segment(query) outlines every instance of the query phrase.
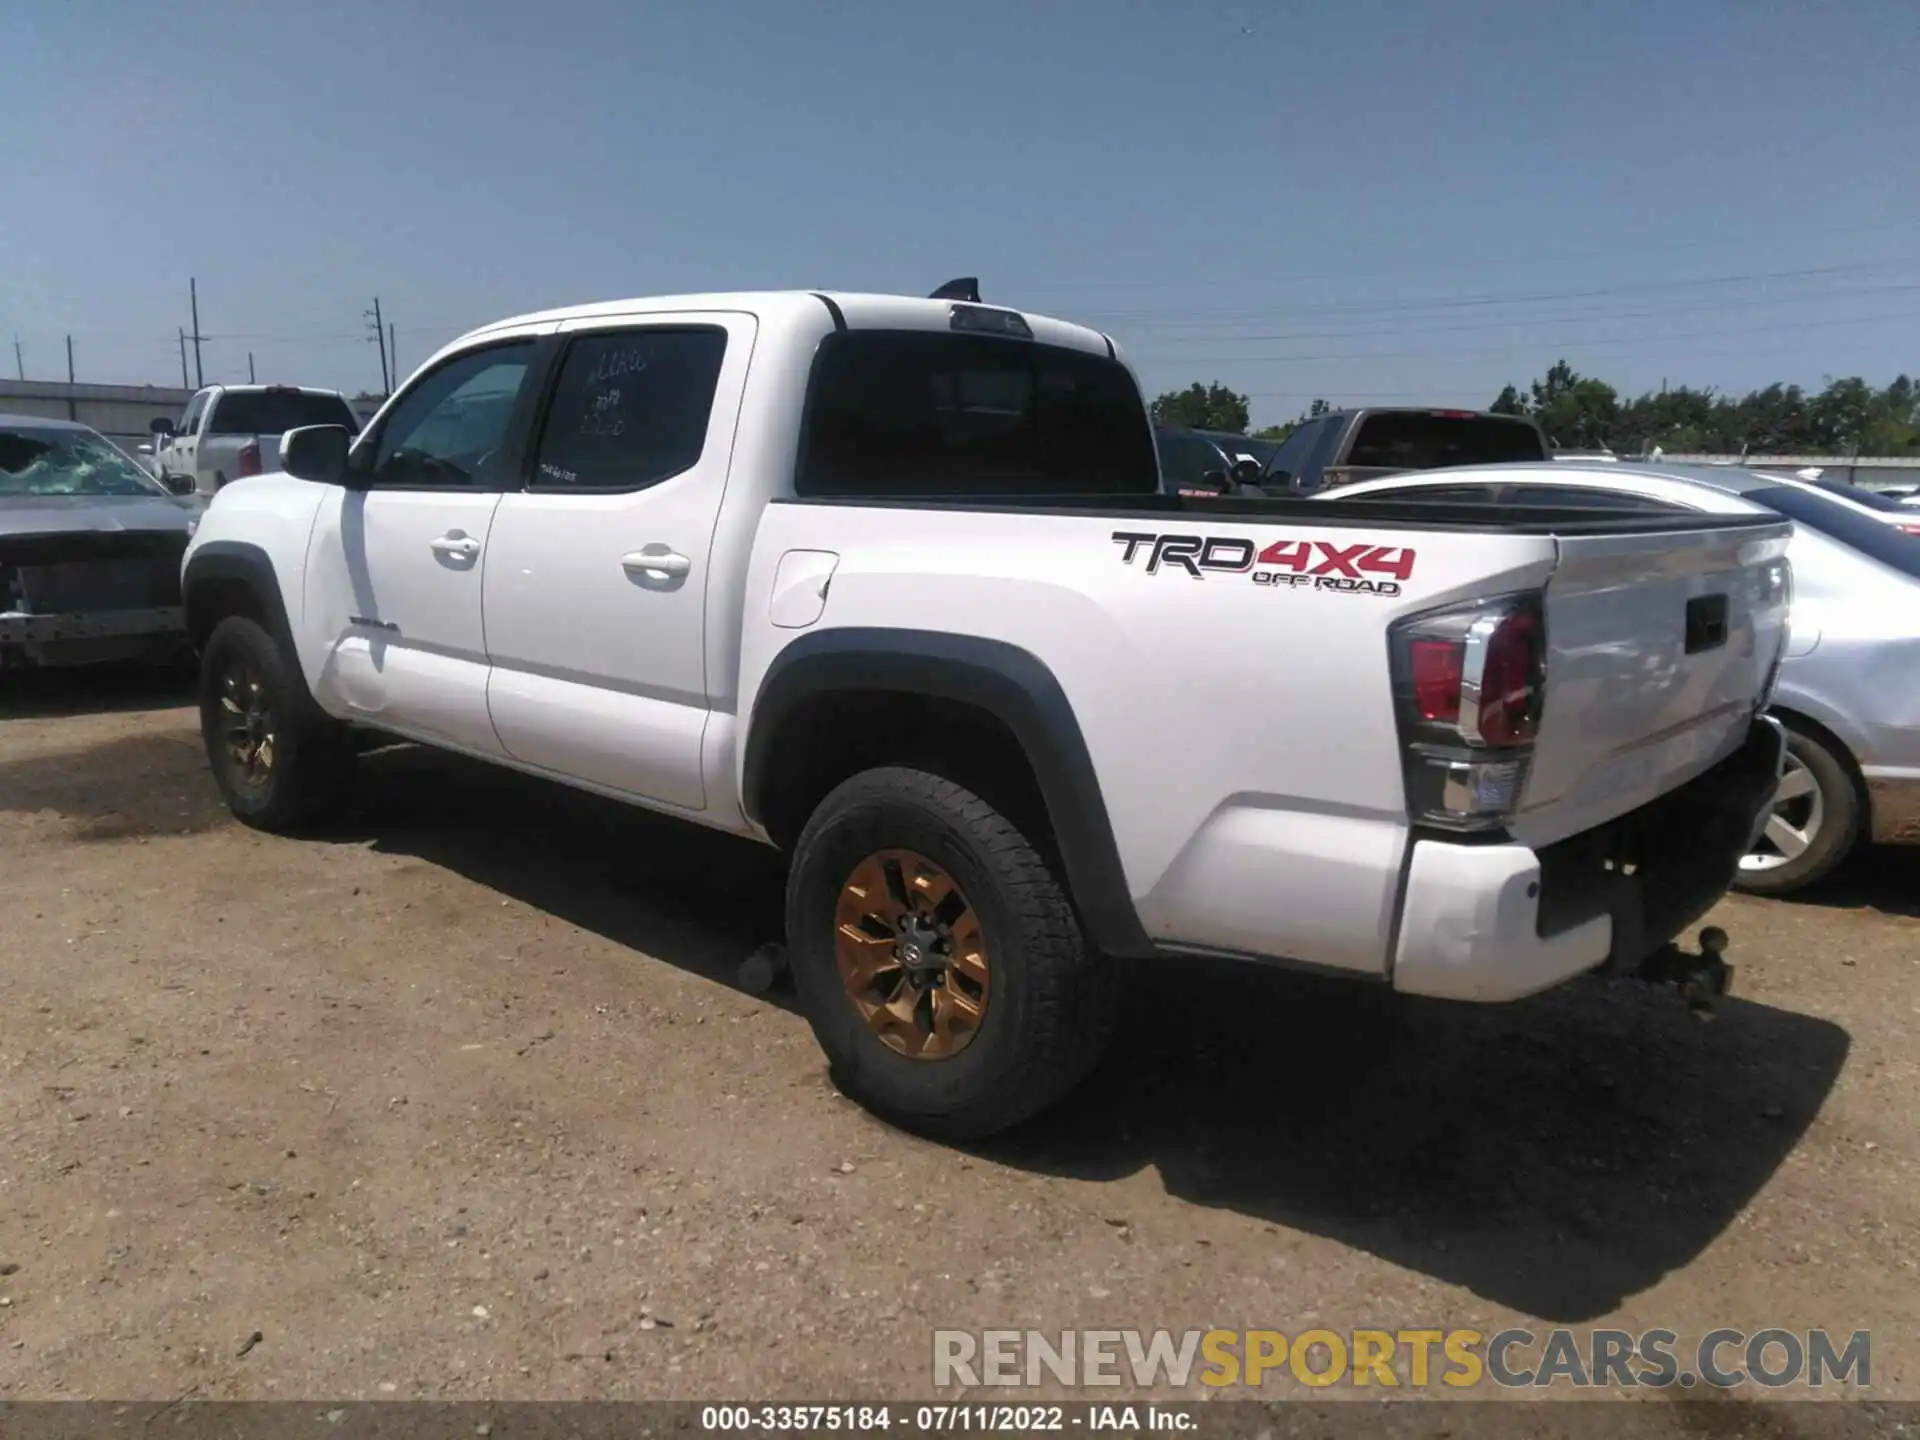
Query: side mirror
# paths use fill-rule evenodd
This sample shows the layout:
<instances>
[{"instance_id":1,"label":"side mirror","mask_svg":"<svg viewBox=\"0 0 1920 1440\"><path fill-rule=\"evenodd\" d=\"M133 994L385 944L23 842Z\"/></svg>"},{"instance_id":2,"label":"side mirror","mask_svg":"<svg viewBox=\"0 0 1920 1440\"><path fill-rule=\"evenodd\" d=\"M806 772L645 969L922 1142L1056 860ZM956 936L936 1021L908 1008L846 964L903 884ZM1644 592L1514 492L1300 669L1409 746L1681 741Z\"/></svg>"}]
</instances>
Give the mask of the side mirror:
<instances>
[{"instance_id":1,"label":"side mirror","mask_svg":"<svg viewBox=\"0 0 1920 1440\"><path fill-rule=\"evenodd\" d=\"M194 493L196 488L195 478L190 475L169 474L163 478L162 482L170 492L179 495L190 495Z\"/></svg>"},{"instance_id":2,"label":"side mirror","mask_svg":"<svg viewBox=\"0 0 1920 1440\"><path fill-rule=\"evenodd\" d=\"M175 426L173 420L167 417L156 417L149 422L149 431L156 436L172 436L175 432Z\"/></svg>"},{"instance_id":3,"label":"side mirror","mask_svg":"<svg viewBox=\"0 0 1920 1440\"><path fill-rule=\"evenodd\" d=\"M1261 479L1262 469L1260 462L1252 457L1242 457L1234 463L1231 474L1234 482L1240 485L1258 485Z\"/></svg>"},{"instance_id":4,"label":"side mirror","mask_svg":"<svg viewBox=\"0 0 1920 1440\"><path fill-rule=\"evenodd\" d=\"M341 484L346 479L351 438L343 425L316 425L289 430L282 438L280 449L280 468L294 477L320 484Z\"/></svg>"},{"instance_id":5,"label":"side mirror","mask_svg":"<svg viewBox=\"0 0 1920 1440\"><path fill-rule=\"evenodd\" d=\"M153 443L143 443L136 445L136 453L143 456L151 456L156 452Z\"/></svg>"}]
</instances>

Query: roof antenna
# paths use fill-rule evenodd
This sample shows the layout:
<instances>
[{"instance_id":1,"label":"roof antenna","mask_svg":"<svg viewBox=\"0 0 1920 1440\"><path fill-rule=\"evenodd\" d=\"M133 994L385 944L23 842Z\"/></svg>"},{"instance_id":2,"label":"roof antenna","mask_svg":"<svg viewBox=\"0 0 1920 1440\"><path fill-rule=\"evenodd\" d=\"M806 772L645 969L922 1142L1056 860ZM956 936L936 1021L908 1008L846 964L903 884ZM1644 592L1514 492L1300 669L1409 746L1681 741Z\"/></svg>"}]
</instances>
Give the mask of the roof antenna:
<instances>
[{"instance_id":1,"label":"roof antenna","mask_svg":"<svg viewBox=\"0 0 1920 1440\"><path fill-rule=\"evenodd\" d=\"M932 292L929 298L940 300L948 300L980 303L979 283L977 277L964 277L951 280Z\"/></svg>"}]
</instances>

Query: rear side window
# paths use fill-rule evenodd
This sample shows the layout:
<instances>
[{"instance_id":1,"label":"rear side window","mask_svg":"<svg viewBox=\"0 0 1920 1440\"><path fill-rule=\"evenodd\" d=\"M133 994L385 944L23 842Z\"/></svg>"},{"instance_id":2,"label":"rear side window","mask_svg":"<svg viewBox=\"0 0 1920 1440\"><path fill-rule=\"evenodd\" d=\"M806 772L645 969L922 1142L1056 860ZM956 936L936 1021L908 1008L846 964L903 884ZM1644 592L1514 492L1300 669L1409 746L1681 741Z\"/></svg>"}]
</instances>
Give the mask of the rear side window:
<instances>
[{"instance_id":1,"label":"rear side window","mask_svg":"<svg viewBox=\"0 0 1920 1440\"><path fill-rule=\"evenodd\" d=\"M1566 485L1520 484L1509 487L1507 502L1514 505L1545 505L1592 508L1666 515L1689 512L1691 508L1651 497L1610 489Z\"/></svg>"},{"instance_id":2,"label":"rear side window","mask_svg":"<svg viewBox=\"0 0 1920 1440\"><path fill-rule=\"evenodd\" d=\"M1742 498L1774 510L1910 577L1920 578L1920 538L1904 533L1897 525L1871 518L1813 489L1785 485L1742 492Z\"/></svg>"},{"instance_id":3,"label":"rear side window","mask_svg":"<svg viewBox=\"0 0 1920 1440\"><path fill-rule=\"evenodd\" d=\"M1104 356L1024 341L929 331L845 331L823 340L814 363L795 485L802 496L937 496L1155 493L1159 488L1159 467L1144 404L1126 367Z\"/></svg>"},{"instance_id":4,"label":"rear side window","mask_svg":"<svg viewBox=\"0 0 1920 1440\"><path fill-rule=\"evenodd\" d=\"M356 415L340 396L295 391L277 392L226 392L217 399L206 431L210 435L232 436L276 435L292 429L316 425L341 425L356 433L360 427Z\"/></svg>"},{"instance_id":5,"label":"rear side window","mask_svg":"<svg viewBox=\"0 0 1920 1440\"><path fill-rule=\"evenodd\" d=\"M1528 422L1490 417L1387 412L1362 417L1344 463L1349 467L1421 470L1464 465L1547 459L1539 434Z\"/></svg>"},{"instance_id":6,"label":"rear side window","mask_svg":"<svg viewBox=\"0 0 1920 1440\"><path fill-rule=\"evenodd\" d=\"M563 359L536 453L530 490L634 491L655 485L693 468L701 459L727 341L725 330L713 327L647 329L587 336L574 340Z\"/></svg>"}]
</instances>

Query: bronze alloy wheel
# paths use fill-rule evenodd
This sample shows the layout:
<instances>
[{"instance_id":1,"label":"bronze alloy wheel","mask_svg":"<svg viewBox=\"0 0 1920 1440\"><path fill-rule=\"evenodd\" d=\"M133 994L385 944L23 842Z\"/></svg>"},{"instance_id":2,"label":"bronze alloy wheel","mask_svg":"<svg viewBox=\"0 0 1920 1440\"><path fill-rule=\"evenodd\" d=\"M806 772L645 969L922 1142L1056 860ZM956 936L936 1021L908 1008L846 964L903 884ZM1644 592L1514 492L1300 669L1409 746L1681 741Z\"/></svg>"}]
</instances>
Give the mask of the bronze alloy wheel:
<instances>
[{"instance_id":1,"label":"bronze alloy wheel","mask_svg":"<svg viewBox=\"0 0 1920 1440\"><path fill-rule=\"evenodd\" d=\"M882 1042L901 1055L918 1060L944 1060L962 1051L977 1036L990 997L989 959L979 919L956 882L934 862L911 850L889 849L873 853L854 867L841 891L836 910L836 963L846 993L864 1022Z\"/></svg>"},{"instance_id":2,"label":"bronze alloy wheel","mask_svg":"<svg viewBox=\"0 0 1920 1440\"><path fill-rule=\"evenodd\" d=\"M275 720L266 696L262 676L238 656L227 665L220 679L221 735L230 780L237 787L254 794L263 789L271 778L276 748Z\"/></svg>"}]
</instances>

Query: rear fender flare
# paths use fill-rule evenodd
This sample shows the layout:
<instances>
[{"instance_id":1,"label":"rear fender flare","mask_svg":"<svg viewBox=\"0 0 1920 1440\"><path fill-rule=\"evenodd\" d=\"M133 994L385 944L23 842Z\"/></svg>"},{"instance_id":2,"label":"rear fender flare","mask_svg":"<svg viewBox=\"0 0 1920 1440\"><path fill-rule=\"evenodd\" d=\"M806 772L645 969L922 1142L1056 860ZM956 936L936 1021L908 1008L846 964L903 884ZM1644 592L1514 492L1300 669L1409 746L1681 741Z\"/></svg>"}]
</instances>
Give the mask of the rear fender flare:
<instances>
[{"instance_id":1,"label":"rear fender flare","mask_svg":"<svg viewBox=\"0 0 1920 1440\"><path fill-rule=\"evenodd\" d=\"M757 824L775 772L783 723L804 703L821 695L854 692L899 692L971 705L1002 720L1020 747L1037 780L1072 896L1095 947L1112 956L1147 956L1155 953L1131 897L1098 779L1072 705L1052 671L1034 654L1006 642L942 632L877 628L850 628L810 632L778 654L759 687L744 749L741 792L744 811Z\"/></svg>"}]
</instances>

